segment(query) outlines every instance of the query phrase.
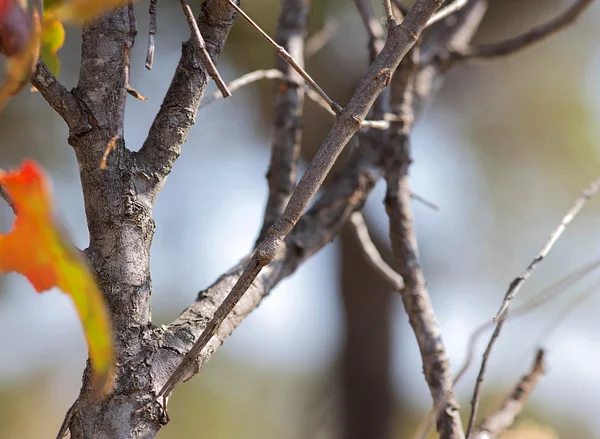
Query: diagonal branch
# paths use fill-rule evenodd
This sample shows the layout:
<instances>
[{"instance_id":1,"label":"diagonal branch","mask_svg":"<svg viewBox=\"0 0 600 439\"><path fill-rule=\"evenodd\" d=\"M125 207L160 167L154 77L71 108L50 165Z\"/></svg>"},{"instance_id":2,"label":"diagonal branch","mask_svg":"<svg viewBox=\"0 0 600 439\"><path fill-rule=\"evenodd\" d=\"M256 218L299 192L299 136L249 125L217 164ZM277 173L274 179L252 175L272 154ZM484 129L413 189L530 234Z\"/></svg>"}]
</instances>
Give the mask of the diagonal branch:
<instances>
[{"instance_id":1,"label":"diagonal branch","mask_svg":"<svg viewBox=\"0 0 600 439\"><path fill-rule=\"evenodd\" d=\"M182 55L169 88L164 98L160 109L152 124L147 137L137 156L140 166L148 176L152 178L154 184L160 186L171 170L192 127L201 99L204 94L208 80L208 76L197 57L197 53L194 40L190 39L182 45ZM235 19L235 13L227 0L206 0L203 4L198 19L198 27L205 41L207 49L211 59L216 62L223 49L227 37Z\"/></svg>"},{"instance_id":2,"label":"diagonal branch","mask_svg":"<svg viewBox=\"0 0 600 439\"><path fill-rule=\"evenodd\" d=\"M304 98L303 79L290 65L281 58L277 57L276 64L283 77L277 84L275 89L274 130L271 145L271 158L267 175L269 193L265 210L263 223L257 243L263 240L268 230L282 214L296 185L297 171L302 135L302 117ZM310 8L310 0L282 0L276 34L277 43L287 51L301 68L304 63L304 42L308 16Z\"/></svg>"},{"instance_id":3,"label":"diagonal branch","mask_svg":"<svg viewBox=\"0 0 600 439\"><path fill-rule=\"evenodd\" d=\"M521 413L526 402L538 381L545 372L544 361L544 351L540 349L537 353L531 370L527 375L523 376L513 391L502 404L498 410L483 420L482 422L473 432L472 439L497 439L502 433L513 425L517 416Z\"/></svg>"},{"instance_id":4,"label":"diagonal branch","mask_svg":"<svg viewBox=\"0 0 600 439\"><path fill-rule=\"evenodd\" d=\"M418 0L401 24L391 31L382 50L363 78L348 105L336 118L329 134L321 146L296 188L283 214L269 230L266 238L247 263L246 267L231 289L194 345L186 355L157 396L164 399L194 368L195 360L219 329L221 325L265 266L274 261L285 247L284 240L298 221L309 203L321 185L336 159L350 139L359 129L370 108L383 89L388 84L394 71L403 57L415 43L427 22L440 5L440 0Z\"/></svg>"},{"instance_id":5,"label":"diagonal branch","mask_svg":"<svg viewBox=\"0 0 600 439\"><path fill-rule=\"evenodd\" d=\"M496 43L478 45L454 52L453 56L458 59L479 58L491 58L509 55L524 49L569 26L591 5L594 0L577 0L573 5L562 14L554 19L521 35Z\"/></svg>"},{"instance_id":6,"label":"diagonal branch","mask_svg":"<svg viewBox=\"0 0 600 439\"><path fill-rule=\"evenodd\" d=\"M36 70L31 79L31 83L48 103L67 124L71 133L77 135L81 135L91 130L86 113L77 99L72 93L68 91L48 69L42 60L40 59L37 64Z\"/></svg>"}]
</instances>

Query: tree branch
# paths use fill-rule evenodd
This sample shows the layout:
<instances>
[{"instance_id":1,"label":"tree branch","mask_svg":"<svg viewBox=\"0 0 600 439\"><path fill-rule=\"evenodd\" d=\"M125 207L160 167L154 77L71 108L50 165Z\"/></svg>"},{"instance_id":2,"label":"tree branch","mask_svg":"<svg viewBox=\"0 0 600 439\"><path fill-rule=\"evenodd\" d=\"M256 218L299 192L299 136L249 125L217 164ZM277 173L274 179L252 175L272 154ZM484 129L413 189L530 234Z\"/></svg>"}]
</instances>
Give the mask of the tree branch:
<instances>
[{"instance_id":1,"label":"tree branch","mask_svg":"<svg viewBox=\"0 0 600 439\"><path fill-rule=\"evenodd\" d=\"M569 26L591 5L594 0L577 0L573 5L562 14L552 20L521 35L500 42L475 46L460 50L454 51L453 56L458 59L481 58L491 58L509 55L524 49Z\"/></svg>"},{"instance_id":2,"label":"tree branch","mask_svg":"<svg viewBox=\"0 0 600 439\"><path fill-rule=\"evenodd\" d=\"M403 122L395 123L389 138L387 157L384 162L387 187L385 205L390 221L390 235L393 253L399 273L403 278L405 287L400 292L406 313L417 340L421 354L424 372L435 406L439 406L437 426L441 439L452 439L464 437L459 412L459 403L454 391L449 361L439 326L430 301L424 277L419 265L417 245L412 216L410 188L408 172L411 161L410 150L410 134L414 120L412 99L415 75L418 67L418 48L413 48L396 73L392 82L392 111L401 117Z\"/></svg>"},{"instance_id":3,"label":"tree branch","mask_svg":"<svg viewBox=\"0 0 600 439\"><path fill-rule=\"evenodd\" d=\"M75 96L65 88L49 70L40 58L37 64L36 70L31 79L31 83L40 93L46 101L68 125L70 132L76 135L82 135L92 129L87 119L86 113Z\"/></svg>"},{"instance_id":4,"label":"tree branch","mask_svg":"<svg viewBox=\"0 0 600 439\"><path fill-rule=\"evenodd\" d=\"M472 439L497 439L502 433L513 425L517 417L521 412L526 402L540 377L545 373L544 362L544 351L540 349L537 353L531 371L521 379L513 391L506 399L498 410L483 420L473 433Z\"/></svg>"},{"instance_id":5,"label":"tree branch","mask_svg":"<svg viewBox=\"0 0 600 439\"><path fill-rule=\"evenodd\" d=\"M366 260L376 272L391 285L394 290L398 292L404 288L404 282L402 276L397 273L394 269L387 264L379 252L377 248L371 239L369 233L368 228L362 213L358 211L351 214L349 222L362 250Z\"/></svg>"},{"instance_id":6,"label":"tree branch","mask_svg":"<svg viewBox=\"0 0 600 439\"><path fill-rule=\"evenodd\" d=\"M160 109L149 131L148 136L140 150L136 155L140 165L148 176L152 178L155 185L161 186L165 178L170 172L195 121L195 116L206 88L208 77L197 55L194 41L190 38L182 47L182 55L169 88L164 98ZM205 40L206 46L211 59L216 62L223 49L227 37L235 19L235 13L227 0L206 0L203 4L198 20L198 27Z\"/></svg>"},{"instance_id":7,"label":"tree branch","mask_svg":"<svg viewBox=\"0 0 600 439\"><path fill-rule=\"evenodd\" d=\"M298 221L345 145L358 130L378 95L389 82L394 71L403 57L415 43L430 17L440 5L440 0L418 0L402 23L391 31L384 47L363 78L347 107L336 117L333 127L298 184L283 214L269 230L266 238L249 260L246 267L228 295L216 311L199 338L157 396L164 399L190 372L195 360L248 289L264 267L275 261L284 246L284 240Z\"/></svg>"},{"instance_id":8,"label":"tree branch","mask_svg":"<svg viewBox=\"0 0 600 439\"><path fill-rule=\"evenodd\" d=\"M269 190L262 227L258 237L257 244L264 239L268 230L282 214L296 185L298 160L299 156L302 136L302 116L304 99L303 78L286 62L277 56L276 61L277 69L282 73L283 77L277 84L275 89L274 130L271 145L271 158L267 175ZM282 0L276 34L277 43L294 58L301 68L304 64L304 42L308 16L310 8L310 0Z\"/></svg>"}]
</instances>

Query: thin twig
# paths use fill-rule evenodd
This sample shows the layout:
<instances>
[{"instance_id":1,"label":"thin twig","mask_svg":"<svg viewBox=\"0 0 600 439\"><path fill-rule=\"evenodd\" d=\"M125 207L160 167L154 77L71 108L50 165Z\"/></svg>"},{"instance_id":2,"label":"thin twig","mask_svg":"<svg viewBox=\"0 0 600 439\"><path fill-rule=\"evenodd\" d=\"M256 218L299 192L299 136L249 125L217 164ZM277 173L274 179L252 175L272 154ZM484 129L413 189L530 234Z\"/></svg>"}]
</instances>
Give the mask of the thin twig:
<instances>
[{"instance_id":1,"label":"thin twig","mask_svg":"<svg viewBox=\"0 0 600 439\"><path fill-rule=\"evenodd\" d=\"M574 271L540 292L524 303L514 308L508 319L512 321L517 317L525 315L541 306L554 300L561 294L567 291L578 282L594 272L600 265L600 260L596 260L589 264ZM475 352L479 339L485 332L494 327L494 323L490 321L486 321L476 328L470 335L465 359L455 376L453 381L455 385L461 380L472 364L475 356Z\"/></svg>"},{"instance_id":2,"label":"thin twig","mask_svg":"<svg viewBox=\"0 0 600 439\"><path fill-rule=\"evenodd\" d=\"M290 55L284 48L279 45L265 32L233 1L232 0L228 0L230 4L264 39L268 41L271 46L276 50L277 55L290 65L294 70L300 74L310 87L322 97L336 114L340 114L342 110L341 106L340 106L328 97L326 93L322 90L310 76Z\"/></svg>"},{"instance_id":3,"label":"thin twig","mask_svg":"<svg viewBox=\"0 0 600 439\"><path fill-rule=\"evenodd\" d=\"M266 70L257 70L246 74L238 78L227 84L228 89L233 92L245 86L264 79L283 79L283 75L278 69L270 69ZM377 129L383 131L390 128L390 122L399 122L398 117L390 113L385 113L382 120L363 120L360 127ZM303 87L306 94L310 99L334 117L335 114L328 104L321 97L304 83ZM202 102L199 108L203 108L223 98L221 93L216 91ZM437 206L425 200L420 199L417 195L415 198L437 211Z\"/></svg>"},{"instance_id":4,"label":"thin twig","mask_svg":"<svg viewBox=\"0 0 600 439\"><path fill-rule=\"evenodd\" d=\"M323 27L309 38L307 40L305 44L305 57L309 58L313 56L321 50L334 36L337 32L339 25L338 21L332 18L328 18L325 23Z\"/></svg>"},{"instance_id":5,"label":"thin twig","mask_svg":"<svg viewBox=\"0 0 600 439\"><path fill-rule=\"evenodd\" d=\"M230 97L231 95L214 64L207 50L205 42L201 34L196 20L187 0L180 0L181 4L193 37L199 49L199 55L206 70L210 77L214 80L217 87L220 91L224 98Z\"/></svg>"},{"instance_id":6,"label":"thin twig","mask_svg":"<svg viewBox=\"0 0 600 439\"><path fill-rule=\"evenodd\" d=\"M276 69L269 69L267 70L257 70L243 75L227 84L228 91L233 92L245 86L263 79L283 79L283 73ZM208 105L222 98L223 97L221 93L217 91L203 100L199 108L203 108Z\"/></svg>"},{"instance_id":7,"label":"thin twig","mask_svg":"<svg viewBox=\"0 0 600 439\"><path fill-rule=\"evenodd\" d=\"M388 29L391 29L397 25L396 21L392 7L391 0L383 0L384 5L386 13L386 17Z\"/></svg>"},{"instance_id":8,"label":"thin twig","mask_svg":"<svg viewBox=\"0 0 600 439\"><path fill-rule=\"evenodd\" d=\"M444 19L450 15L458 11L465 6L468 2L468 0L455 0L454 2L435 13L428 22L428 27Z\"/></svg>"},{"instance_id":9,"label":"thin twig","mask_svg":"<svg viewBox=\"0 0 600 439\"><path fill-rule=\"evenodd\" d=\"M363 252L364 257L374 270L380 274L392 287L396 291L400 291L404 286L404 282L401 275L397 273L394 269L387 264L381 255L370 237L367 225L361 211L356 211L350 217L350 223Z\"/></svg>"},{"instance_id":10,"label":"thin twig","mask_svg":"<svg viewBox=\"0 0 600 439\"><path fill-rule=\"evenodd\" d=\"M540 377L545 373L544 360L544 350L538 349L531 371L527 375L523 376L511 394L507 397L498 410L483 420L473 433L473 439L496 439L506 430L514 424L516 418L521 412L526 402Z\"/></svg>"},{"instance_id":11,"label":"thin twig","mask_svg":"<svg viewBox=\"0 0 600 439\"><path fill-rule=\"evenodd\" d=\"M463 50L458 50L451 54L458 59L477 58L492 58L511 54L526 48L567 27L573 23L586 9L595 0L577 0L572 6L563 13L554 19L521 35L500 42L488 44L484 44L470 47Z\"/></svg>"},{"instance_id":12,"label":"thin twig","mask_svg":"<svg viewBox=\"0 0 600 439\"><path fill-rule=\"evenodd\" d=\"M577 215L581 210L589 198L591 198L600 188L600 177L597 180L593 181L583 193L575 202L563 218L558 226L550 235L548 239L540 251L522 274L511 282L500 309L494 319L496 326L483 355L482 361L471 401L471 411L467 431L467 438L469 438L469 433L473 427L479 404L481 388L483 382L488 361L492 350L508 315L508 309L511 301L539 263L544 259L554 244L562 234L568 225Z\"/></svg>"},{"instance_id":13,"label":"thin twig","mask_svg":"<svg viewBox=\"0 0 600 439\"><path fill-rule=\"evenodd\" d=\"M567 227L578 214L590 198L600 190L600 177L597 180L593 181L577 200L565 215L555 230L548 237L547 241L523 273L512 281L494 321L498 321L507 310L511 301L519 291L523 284L529 277L539 263L543 260Z\"/></svg>"},{"instance_id":14,"label":"thin twig","mask_svg":"<svg viewBox=\"0 0 600 439\"><path fill-rule=\"evenodd\" d=\"M153 65L155 49L155 36L157 32L157 17L156 8L157 0L150 0L149 5L149 35L148 40L147 55L146 59L145 66L148 70L152 69Z\"/></svg>"},{"instance_id":15,"label":"thin twig","mask_svg":"<svg viewBox=\"0 0 600 439\"><path fill-rule=\"evenodd\" d=\"M219 306L199 337L157 395L157 399L163 399L186 377L189 369L193 367L197 358L264 267L273 262L284 249L284 239L296 224L319 188L343 148L359 129L362 121L378 96L388 83L393 72L403 57L415 43L429 19L439 6L439 0L417 0L411 11L401 24L390 33L382 51L365 75L346 108L336 118L329 134L317 152L294 191L286 208L282 215L270 229L265 240L248 261L244 270L227 296ZM240 12L238 7L230 1L233 7Z\"/></svg>"}]
</instances>

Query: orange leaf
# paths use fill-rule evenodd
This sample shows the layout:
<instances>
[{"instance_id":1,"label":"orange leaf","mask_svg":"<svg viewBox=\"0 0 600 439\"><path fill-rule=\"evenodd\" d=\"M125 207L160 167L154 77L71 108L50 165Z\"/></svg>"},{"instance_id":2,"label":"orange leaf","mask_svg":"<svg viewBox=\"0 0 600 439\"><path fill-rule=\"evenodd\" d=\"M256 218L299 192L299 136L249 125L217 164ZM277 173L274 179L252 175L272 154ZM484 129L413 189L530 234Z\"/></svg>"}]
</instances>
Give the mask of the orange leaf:
<instances>
[{"instance_id":1,"label":"orange leaf","mask_svg":"<svg viewBox=\"0 0 600 439\"><path fill-rule=\"evenodd\" d=\"M83 325L88 344L91 363L94 371L93 387L97 396L104 396L112 390L113 354L112 331L105 302L85 261L63 232L60 224L54 217L50 191L44 175L40 168L35 162L26 161L21 169L10 172L0 171L0 184L7 190L17 214L13 230L5 235L0 235L0 272L16 271L27 277L37 291L41 292L56 286L72 297Z\"/></svg>"}]
</instances>

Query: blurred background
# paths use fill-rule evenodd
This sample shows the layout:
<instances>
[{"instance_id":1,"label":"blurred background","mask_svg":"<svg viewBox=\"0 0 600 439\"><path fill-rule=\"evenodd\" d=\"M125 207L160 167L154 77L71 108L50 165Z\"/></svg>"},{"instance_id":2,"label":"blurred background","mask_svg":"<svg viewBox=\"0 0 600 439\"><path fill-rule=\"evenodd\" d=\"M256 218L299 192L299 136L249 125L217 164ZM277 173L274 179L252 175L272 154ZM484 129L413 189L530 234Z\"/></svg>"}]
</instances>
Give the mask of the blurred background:
<instances>
[{"instance_id":1,"label":"blurred background","mask_svg":"<svg viewBox=\"0 0 600 439\"><path fill-rule=\"evenodd\" d=\"M439 97L428 109L415 131L412 182L414 191L441 207L438 213L416 202L414 207L422 264L455 373L465 359L471 332L494 315L511 280L526 267L582 189L600 173L600 5L594 4L577 24L530 49L510 57L462 64L452 70ZM431 404L415 340L399 300L363 260L351 233L345 232L280 285L240 327L196 378L177 389L170 401L171 423L159 432L159 439L186 438L411 438ZM267 192L266 173L271 132L273 83L261 82L235 92L233 97L200 110L188 142L155 206L156 233L152 249L154 323L168 324L208 285L250 251L260 226ZM597 272L535 311L508 322L489 363L481 415L493 410L530 366L537 346L547 348L548 372L536 388L515 430L505 438L600 438L597 414L600 409L600 292ZM78 319L69 298L56 290L38 296L24 278L13 274L0 277L0 438L38 439L55 436L67 410L78 394L87 351ZM39 95L25 92L11 102L0 118L0 168L12 168L28 156L41 162L52 176L58 208L77 245L84 248L88 240L77 164L67 141L67 129ZM147 2L137 3L139 33L132 59L132 85L149 99L145 103L129 98L126 118L126 141L129 149L139 149L168 86L189 30L177 2L159 2L155 68L149 73L144 67L147 25ZM367 66L367 37L351 0L314 0L309 33L316 32L332 19L338 30L325 47L307 61L308 71L336 102L346 104ZM600 198L591 201L522 290L516 302L522 302L576 269L600 258ZM560 13L573 1L547 0L495 0L476 39L489 42L517 34ZM237 20L218 66L226 82L254 69L274 67L274 52L243 20ZM323 110L307 100L303 147L304 167L333 122ZM367 203L366 216L377 243L388 255L387 218L383 205L384 187L379 184ZM70 88L77 83L80 38L78 29L69 29L65 46L59 53L62 63L61 81ZM242 6L272 35L279 9L277 0L248 0ZM458 391L466 418L478 364L459 382ZM0 231L8 231L14 217L4 204L0 208ZM372 5L383 16L379 0ZM484 348L478 345L477 363ZM199 0L190 4L199 12Z\"/></svg>"}]
</instances>

